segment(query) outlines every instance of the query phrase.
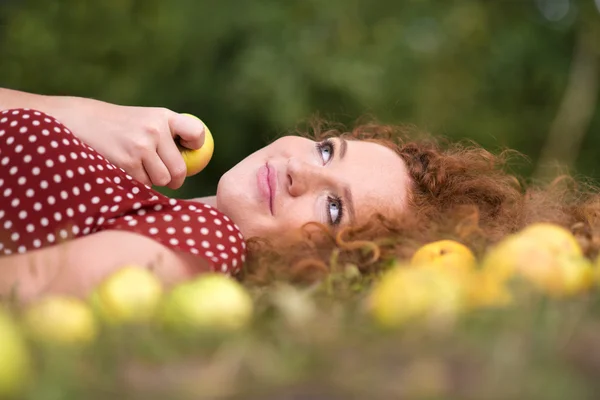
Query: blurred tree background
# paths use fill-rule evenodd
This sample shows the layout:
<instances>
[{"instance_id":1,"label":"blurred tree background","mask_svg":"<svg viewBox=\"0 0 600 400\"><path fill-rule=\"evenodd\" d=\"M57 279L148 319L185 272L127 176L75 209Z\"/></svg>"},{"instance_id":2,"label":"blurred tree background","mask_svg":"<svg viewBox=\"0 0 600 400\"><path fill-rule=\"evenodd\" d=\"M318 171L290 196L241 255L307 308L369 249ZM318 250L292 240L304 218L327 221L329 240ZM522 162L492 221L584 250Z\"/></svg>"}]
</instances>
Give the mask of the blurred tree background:
<instances>
[{"instance_id":1,"label":"blurred tree background","mask_svg":"<svg viewBox=\"0 0 600 400\"><path fill-rule=\"evenodd\" d=\"M600 178L600 163L596 159L600 143L600 110L597 103L600 47L600 0L229 0L213 1L191 0L0 0L0 86L45 94L64 94L90 97L120 104L161 106L201 116L216 137L215 155L206 170L186 182L181 197L213 194L220 175L251 152L315 114L348 124L367 114L387 123L411 123L439 135L455 139L470 138L492 150L510 146L526 154L533 162L519 166L517 171L529 177L540 173L537 164L557 160L594 179Z\"/></svg>"}]
</instances>

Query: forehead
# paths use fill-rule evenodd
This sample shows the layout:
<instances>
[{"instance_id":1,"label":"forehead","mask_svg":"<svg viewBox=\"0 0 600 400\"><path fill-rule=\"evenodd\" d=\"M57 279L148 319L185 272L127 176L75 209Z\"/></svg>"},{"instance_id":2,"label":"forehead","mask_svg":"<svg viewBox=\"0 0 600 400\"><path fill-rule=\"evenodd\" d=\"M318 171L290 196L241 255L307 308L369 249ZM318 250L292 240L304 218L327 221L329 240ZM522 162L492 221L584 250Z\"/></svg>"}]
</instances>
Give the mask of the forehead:
<instances>
[{"instance_id":1,"label":"forehead","mask_svg":"<svg viewBox=\"0 0 600 400\"><path fill-rule=\"evenodd\" d=\"M346 153L344 159L339 166L346 182L352 193L355 211L358 219L366 218L375 213L380 213L387 215L403 210L406 206L410 180L407 168L402 158L391 149L377 143L353 140L348 140Z\"/></svg>"}]
</instances>

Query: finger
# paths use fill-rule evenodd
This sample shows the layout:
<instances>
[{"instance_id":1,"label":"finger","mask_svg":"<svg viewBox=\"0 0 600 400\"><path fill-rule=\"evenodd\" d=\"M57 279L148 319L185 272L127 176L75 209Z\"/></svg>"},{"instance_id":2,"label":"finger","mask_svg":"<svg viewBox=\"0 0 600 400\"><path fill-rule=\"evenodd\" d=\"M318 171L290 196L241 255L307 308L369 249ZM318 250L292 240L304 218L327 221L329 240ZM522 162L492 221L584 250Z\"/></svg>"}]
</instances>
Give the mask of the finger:
<instances>
[{"instance_id":1,"label":"finger","mask_svg":"<svg viewBox=\"0 0 600 400\"><path fill-rule=\"evenodd\" d=\"M183 158L176 144L170 137L166 137L159 143L157 151L158 155L162 161L163 165L167 168L170 176L170 181L167 186L172 189L177 189L181 187L186 177L187 169Z\"/></svg>"},{"instance_id":2,"label":"finger","mask_svg":"<svg viewBox=\"0 0 600 400\"><path fill-rule=\"evenodd\" d=\"M159 186L165 186L170 183L171 177L169 171L161 159L156 152L151 152L143 158L143 165L146 172L151 181L152 185Z\"/></svg>"},{"instance_id":3,"label":"finger","mask_svg":"<svg viewBox=\"0 0 600 400\"><path fill-rule=\"evenodd\" d=\"M131 170L130 176L131 174L132 178L141 183L148 186L151 186L152 184L151 180L146 171L141 161L139 167L132 171Z\"/></svg>"},{"instance_id":4,"label":"finger","mask_svg":"<svg viewBox=\"0 0 600 400\"><path fill-rule=\"evenodd\" d=\"M204 143L205 135L205 127L202 121L194 117L187 115L174 113L169 120L169 126L174 138L178 138L180 144L184 147L191 149L200 149Z\"/></svg>"}]
</instances>

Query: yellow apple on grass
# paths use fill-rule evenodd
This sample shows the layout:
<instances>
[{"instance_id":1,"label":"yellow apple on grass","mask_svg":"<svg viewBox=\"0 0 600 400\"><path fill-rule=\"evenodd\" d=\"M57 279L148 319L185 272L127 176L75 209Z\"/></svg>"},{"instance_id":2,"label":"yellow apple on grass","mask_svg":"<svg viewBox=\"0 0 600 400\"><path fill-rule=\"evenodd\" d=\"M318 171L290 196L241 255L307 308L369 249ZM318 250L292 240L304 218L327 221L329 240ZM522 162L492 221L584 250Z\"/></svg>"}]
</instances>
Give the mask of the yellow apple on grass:
<instances>
[{"instance_id":1,"label":"yellow apple on grass","mask_svg":"<svg viewBox=\"0 0 600 400\"><path fill-rule=\"evenodd\" d=\"M81 345L91 343L97 337L97 323L92 310L85 302L73 297L57 295L52 295L44 298L28 306L24 311L22 321L27 332L36 341L50 344Z\"/></svg>"},{"instance_id":2,"label":"yellow apple on grass","mask_svg":"<svg viewBox=\"0 0 600 400\"><path fill-rule=\"evenodd\" d=\"M186 165L188 177L196 174L203 170L207 166L211 159L214 151L214 140L210 131L206 125L204 125L205 135L205 140L203 146L199 149L189 149L178 144L178 148L183 158ZM189 114L182 114L199 120L202 122L200 119L193 115Z\"/></svg>"},{"instance_id":3,"label":"yellow apple on grass","mask_svg":"<svg viewBox=\"0 0 600 400\"><path fill-rule=\"evenodd\" d=\"M101 283L92 294L91 302L96 312L104 322L111 324L134 323L142 323L151 321L154 317L163 294L163 287L161 281L148 269L140 266L130 265L122 268L112 274Z\"/></svg>"},{"instance_id":4,"label":"yellow apple on grass","mask_svg":"<svg viewBox=\"0 0 600 400\"><path fill-rule=\"evenodd\" d=\"M569 231L559 226L548 224L536 224L502 240L486 254L482 263L482 271L497 280L506 282L516 277L527 282L545 294L558 297L573 295L588 290L592 285L594 278L592 263L585 257L577 241Z\"/></svg>"},{"instance_id":5,"label":"yellow apple on grass","mask_svg":"<svg viewBox=\"0 0 600 400\"><path fill-rule=\"evenodd\" d=\"M164 297L160 312L160 319L165 326L180 331L206 331L210 330L225 331L237 330L248 325L253 315L253 303L252 299L244 287L232 278L221 274L209 273L187 282L180 284Z\"/></svg>"},{"instance_id":6,"label":"yellow apple on grass","mask_svg":"<svg viewBox=\"0 0 600 400\"><path fill-rule=\"evenodd\" d=\"M377 324L385 328L397 328L414 319L422 319L432 322L452 322L462 310L465 302L465 290L464 281L453 272L435 267L423 265L419 268L397 264L383 275L380 281L375 284L367 300L367 308Z\"/></svg>"},{"instance_id":7,"label":"yellow apple on grass","mask_svg":"<svg viewBox=\"0 0 600 400\"><path fill-rule=\"evenodd\" d=\"M0 399L8 399L15 398L21 394L31 375L31 357L25 341L21 333L18 325L8 312L0 307Z\"/></svg>"},{"instance_id":8,"label":"yellow apple on grass","mask_svg":"<svg viewBox=\"0 0 600 400\"><path fill-rule=\"evenodd\" d=\"M473 253L468 247L463 244L453 240L440 240L423 245L417 250L411 259L410 264L414 266L423 265L435 266L453 271L461 275L466 275L472 272L476 267L477 261Z\"/></svg>"}]
</instances>

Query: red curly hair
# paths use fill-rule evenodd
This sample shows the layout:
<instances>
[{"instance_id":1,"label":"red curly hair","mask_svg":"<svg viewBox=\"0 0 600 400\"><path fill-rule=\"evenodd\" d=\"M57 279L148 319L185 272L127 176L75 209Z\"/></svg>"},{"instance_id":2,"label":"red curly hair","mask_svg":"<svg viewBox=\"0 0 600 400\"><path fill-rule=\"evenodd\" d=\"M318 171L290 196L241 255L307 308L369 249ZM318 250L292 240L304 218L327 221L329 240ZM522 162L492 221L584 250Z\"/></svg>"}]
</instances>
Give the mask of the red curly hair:
<instances>
[{"instance_id":1,"label":"red curly hair","mask_svg":"<svg viewBox=\"0 0 600 400\"><path fill-rule=\"evenodd\" d=\"M452 143L423 133L410 126L395 126L372 123L360 124L348 132L319 121L312 124L308 133L298 132L303 136L319 141L329 137L341 136L347 139L375 142L394 150L406 163L412 183L409 193L409 206L393 217L380 215L364 225L346 227L334 235L328 227L313 223L306 224L303 228L305 240L289 244L283 252L264 240L256 238L249 239L250 260L241 278L249 282L265 283L277 279L313 282L339 266L354 265L363 273L371 273L390 264L393 260L409 258L419 246L438 239L454 239L467 244L477 255L481 255L490 245L534 222L553 222L570 229L576 236L589 257L595 256L600 246L600 198L595 187L576 180L569 176L562 176L545 185L526 183L509 172L511 161L525 158L516 151L505 150L496 155L471 142Z\"/></svg>"}]
</instances>

